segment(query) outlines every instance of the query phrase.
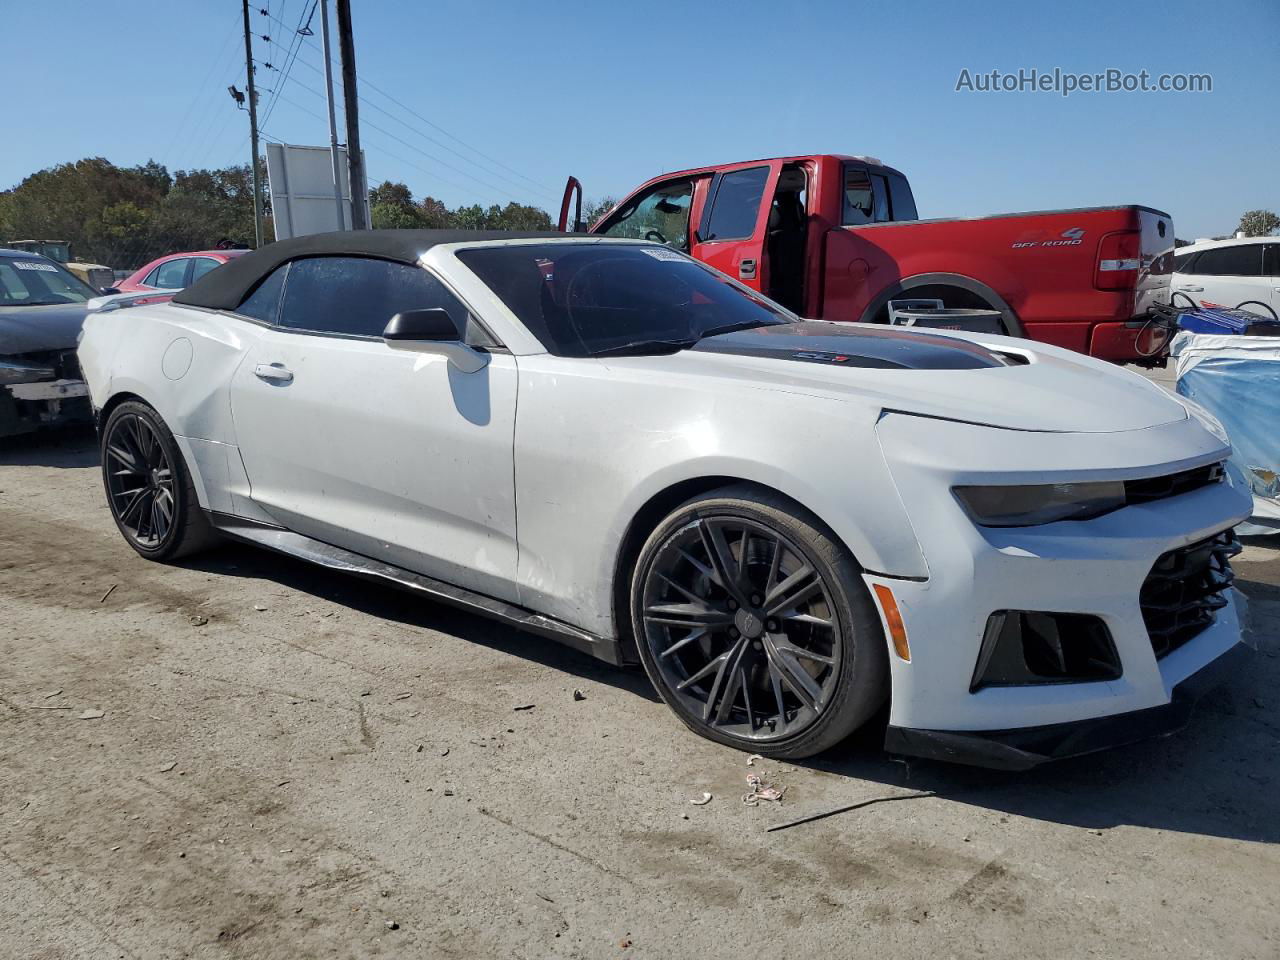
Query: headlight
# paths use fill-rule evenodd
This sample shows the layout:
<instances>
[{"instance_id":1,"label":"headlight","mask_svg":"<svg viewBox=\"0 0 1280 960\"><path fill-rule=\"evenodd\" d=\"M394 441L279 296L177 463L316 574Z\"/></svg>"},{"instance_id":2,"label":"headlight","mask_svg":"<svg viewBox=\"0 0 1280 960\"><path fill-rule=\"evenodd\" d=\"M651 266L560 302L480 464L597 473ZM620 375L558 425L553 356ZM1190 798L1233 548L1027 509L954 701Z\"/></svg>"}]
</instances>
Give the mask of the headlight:
<instances>
[{"instance_id":1,"label":"headlight","mask_svg":"<svg viewBox=\"0 0 1280 960\"><path fill-rule=\"evenodd\" d=\"M41 367L34 367L22 361L0 358L0 384L13 384L34 382L42 380L53 380L56 372L51 368Z\"/></svg>"},{"instance_id":2,"label":"headlight","mask_svg":"<svg viewBox=\"0 0 1280 960\"><path fill-rule=\"evenodd\" d=\"M1126 501L1124 481L1006 486L962 486L953 488L957 498L976 524L993 527L1033 526L1065 520L1083 520L1092 518L1124 506Z\"/></svg>"}]
</instances>

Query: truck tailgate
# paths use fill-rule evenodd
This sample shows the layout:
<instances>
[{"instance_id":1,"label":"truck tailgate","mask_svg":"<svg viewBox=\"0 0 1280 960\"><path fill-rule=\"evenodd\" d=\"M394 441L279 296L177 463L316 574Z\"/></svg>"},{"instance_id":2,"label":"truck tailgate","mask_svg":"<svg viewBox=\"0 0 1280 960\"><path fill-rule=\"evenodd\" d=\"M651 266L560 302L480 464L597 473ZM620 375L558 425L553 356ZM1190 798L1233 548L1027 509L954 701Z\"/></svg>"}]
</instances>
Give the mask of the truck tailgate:
<instances>
[{"instance_id":1,"label":"truck tailgate","mask_svg":"<svg viewBox=\"0 0 1280 960\"><path fill-rule=\"evenodd\" d=\"M1139 206L1135 211L1138 217L1140 237L1139 244L1140 269L1135 290L1134 316L1144 315L1150 305L1157 304L1168 304L1170 300L1170 287L1173 259L1174 237L1172 219L1166 214Z\"/></svg>"}]
</instances>

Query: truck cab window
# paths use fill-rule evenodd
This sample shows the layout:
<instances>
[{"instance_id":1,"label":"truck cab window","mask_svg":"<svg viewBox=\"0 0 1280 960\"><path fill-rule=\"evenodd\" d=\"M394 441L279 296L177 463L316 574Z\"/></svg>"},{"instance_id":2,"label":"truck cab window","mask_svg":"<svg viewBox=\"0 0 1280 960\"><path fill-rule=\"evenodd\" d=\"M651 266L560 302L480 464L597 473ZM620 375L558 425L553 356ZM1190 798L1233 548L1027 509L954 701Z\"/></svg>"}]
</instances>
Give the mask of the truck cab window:
<instances>
[{"instance_id":1,"label":"truck cab window","mask_svg":"<svg viewBox=\"0 0 1280 960\"><path fill-rule=\"evenodd\" d=\"M689 248L689 221L693 182L686 180L661 185L639 200L624 208L616 218L599 233L607 236L650 240L684 251Z\"/></svg>"},{"instance_id":2,"label":"truck cab window","mask_svg":"<svg viewBox=\"0 0 1280 960\"><path fill-rule=\"evenodd\" d=\"M766 166L733 171L720 176L711 201L712 205L702 239L706 241L741 240L752 237L755 231L760 206L771 170Z\"/></svg>"},{"instance_id":3,"label":"truck cab window","mask_svg":"<svg viewBox=\"0 0 1280 960\"><path fill-rule=\"evenodd\" d=\"M875 174L872 177L873 195L872 199L873 207L873 222L888 222L891 218L889 210L889 194L886 179L883 175Z\"/></svg>"},{"instance_id":4,"label":"truck cab window","mask_svg":"<svg viewBox=\"0 0 1280 960\"><path fill-rule=\"evenodd\" d=\"M912 191L905 177L897 173L891 173L887 176L890 192L890 217L895 222L918 220L918 214Z\"/></svg>"},{"instance_id":5,"label":"truck cab window","mask_svg":"<svg viewBox=\"0 0 1280 960\"><path fill-rule=\"evenodd\" d=\"M865 169L854 167L846 167L844 181L844 198L842 224L850 227L874 222L875 206L874 194L871 177Z\"/></svg>"},{"instance_id":6,"label":"truck cab window","mask_svg":"<svg viewBox=\"0 0 1280 960\"><path fill-rule=\"evenodd\" d=\"M871 174L859 166L845 166L845 211L840 222L848 228L870 223L884 223L891 219L888 201L888 184L881 174ZM894 219L914 219L896 215ZM913 203L910 210L914 217L915 210Z\"/></svg>"}]
</instances>

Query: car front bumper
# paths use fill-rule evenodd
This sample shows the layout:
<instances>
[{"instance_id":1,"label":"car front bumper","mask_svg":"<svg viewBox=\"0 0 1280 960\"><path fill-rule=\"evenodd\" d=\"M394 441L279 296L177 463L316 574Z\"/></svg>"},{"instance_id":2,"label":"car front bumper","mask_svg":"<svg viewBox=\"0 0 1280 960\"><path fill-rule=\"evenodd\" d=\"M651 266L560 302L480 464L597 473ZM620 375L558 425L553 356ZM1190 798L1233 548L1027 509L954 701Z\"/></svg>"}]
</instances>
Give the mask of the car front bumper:
<instances>
[{"instance_id":1,"label":"car front bumper","mask_svg":"<svg viewBox=\"0 0 1280 960\"><path fill-rule=\"evenodd\" d=\"M909 661L890 650L892 693L888 747L895 751L1016 769L1177 728L1189 712L1185 684L1241 643L1239 613L1231 589L1209 625L1177 648L1158 656L1144 618L1139 596L1159 557L1217 535L1246 517L1252 504L1242 477L1230 470L1226 481L1086 520L1017 528L979 528L970 521L950 491L958 483L1028 483L1160 476L1224 458L1228 449L1192 420L1112 434L1060 434L1011 431L905 416L884 419L877 433L929 568L928 578L907 579L865 572L867 584L891 590L907 633ZM973 682L988 618L1001 610L1096 616L1111 637L1120 669L1114 679L982 686Z\"/></svg>"},{"instance_id":2,"label":"car front bumper","mask_svg":"<svg viewBox=\"0 0 1280 960\"><path fill-rule=\"evenodd\" d=\"M1062 723L994 731L947 731L889 726L884 739L886 752L1011 771L1027 770L1046 762L1080 756L1147 739L1171 735L1186 726L1199 700L1207 693L1246 668L1253 651L1239 643L1195 673L1174 686L1167 704L1134 711Z\"/></svg>"},{"instance_id":3,"label":"car front bumper","mask_svg":"<svg viewBox=\"0 0 1280 960\"><path fill-rule=\"evenodd\" d=\"M81 380L58 379L0 385L0 438L22 435L44 428L91 422L92 416L87 385Z\"/></svg>"}]
</instances>

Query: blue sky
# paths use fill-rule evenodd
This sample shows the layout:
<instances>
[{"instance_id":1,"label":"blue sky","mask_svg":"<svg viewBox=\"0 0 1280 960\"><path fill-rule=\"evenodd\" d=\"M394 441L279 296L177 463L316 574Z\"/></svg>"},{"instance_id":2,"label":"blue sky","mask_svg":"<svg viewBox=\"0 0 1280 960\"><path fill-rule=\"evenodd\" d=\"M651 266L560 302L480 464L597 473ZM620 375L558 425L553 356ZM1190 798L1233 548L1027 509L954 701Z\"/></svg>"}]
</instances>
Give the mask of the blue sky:
<instances>
[{"instance_id":1,"label":"blue sky","mask_svg":"<svg viewBox=\"0 0 1280 960\"><path fill-rule=\"evenodd\" d=\"M1135 202L1166 209L1184 238L1226 232L1246 208L1280 209L1280 4L1273 0L1144 3L787 2L490 2L352 0L357 60L363 80L361 118L370 179L404 180L418 197L431 193L450 205L517 200L555 209L566 173L580 176L589 195L620 194L663 170L785 154L828 152L872 154L908 173L924 217ZM245 83L238 0L125 0L106 9L99 1L38 4L0 0L10 110L21 89L21 125L9 124L0 158L0 190L45 166L96 154L126 166L153 158L174 170L247 160L247 121L225 90ZM1077 72L1211 73L1212 93L956 93L959 73L1057 68ZM286 82L277 70L258 69L259 84L282 93L262 124L269 135L289 142L327 144L317 12L312 44L303 44ZM257 60L284 67L288 40L311 0L270 0L272 20L256 12L267 0L255 0L252 16Z\"/></svg>"}]
</instances>

